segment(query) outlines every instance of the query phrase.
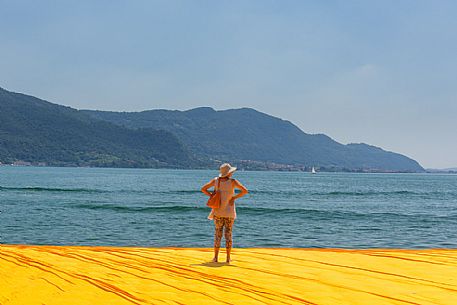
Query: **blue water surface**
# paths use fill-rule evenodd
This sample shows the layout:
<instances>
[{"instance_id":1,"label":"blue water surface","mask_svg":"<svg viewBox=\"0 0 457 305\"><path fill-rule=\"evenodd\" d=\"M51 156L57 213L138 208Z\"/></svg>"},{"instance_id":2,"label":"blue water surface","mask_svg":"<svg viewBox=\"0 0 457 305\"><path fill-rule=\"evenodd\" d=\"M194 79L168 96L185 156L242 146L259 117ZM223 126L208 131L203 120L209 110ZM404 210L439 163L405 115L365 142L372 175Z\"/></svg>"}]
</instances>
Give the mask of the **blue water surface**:
<instances>
[{"instance_id":1,"label":"blue water surface","mask_svg":"<svg viewBox=\"0 0 457 305\"><path fill-rule=\"evenodd\" d=\"M236 202L238 215L234 228L234 247L323 247L358 248L457 248L457 175L423 174L381 174L335 173L271 172L239 171L235 175L251 192ZM24 167L2 166L0 170L0 242L7 244L97 245L144 246L212 247L214 224L206 218L210 210L205 206L206 198L199 190L202 185L217 175L217 171L200 170L75 168Z\"/></svg>"}]
</instances>

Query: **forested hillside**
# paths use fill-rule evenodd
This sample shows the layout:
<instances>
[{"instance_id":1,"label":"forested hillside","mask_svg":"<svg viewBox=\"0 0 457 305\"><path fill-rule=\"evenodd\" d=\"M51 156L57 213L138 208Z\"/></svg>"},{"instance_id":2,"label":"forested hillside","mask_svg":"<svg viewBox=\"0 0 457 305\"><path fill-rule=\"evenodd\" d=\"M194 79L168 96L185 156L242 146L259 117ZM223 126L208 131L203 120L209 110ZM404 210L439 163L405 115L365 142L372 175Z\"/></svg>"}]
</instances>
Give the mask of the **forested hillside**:
<instances>
[{"instance_id":1,"label":"forested hillside","mask_svg":"<svg viewBox=\"0 0 457 305\"><path fill-rule=\"evenodd\" d=\"M0 89L0 163L10 163L18 160L37 163L43 162L49 165L134 167L193 167L198 163L180 141L171 133L167 131L144 128L132 130L104 121L97 120L75 109L50 103L31 96L15 93Z\"/></svg>"},{"instance_id":2,"label":"forested hillside","mask_svg":"<svg viewBox=\"0 0 457 305\"><path fill-rule=\"evenodd\" d=\"M380 148L364 144L355 144L343 145L322 134L307 134L290 122L247 108L218 111L208 107L202 107L186 111L156 110L137 112L83 111L93 117L133 129L142 128L150 128L166 130L174 134L196 154L210 158L222 160L247 160L307 166L314 166L332 170L404 171L423 171L422 167L415 161L400 154L385 151Z\"/></svg>"}]
</instances>

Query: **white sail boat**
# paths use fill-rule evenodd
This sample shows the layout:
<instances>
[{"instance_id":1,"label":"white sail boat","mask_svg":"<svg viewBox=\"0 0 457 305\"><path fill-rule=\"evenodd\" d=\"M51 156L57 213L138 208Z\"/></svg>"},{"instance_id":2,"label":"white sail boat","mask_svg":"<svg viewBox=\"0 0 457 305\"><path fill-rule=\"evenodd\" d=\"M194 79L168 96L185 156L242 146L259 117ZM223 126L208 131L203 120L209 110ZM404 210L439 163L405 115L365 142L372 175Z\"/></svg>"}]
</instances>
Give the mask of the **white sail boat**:
<instances>
[{"instance_id":1,"label":"white sail boat","mask_svg":"<svg viewBox=\"0 0 457 305\"><path fill-rule=\"evenodd\" d=\"M316 171L314 167L312 167L311 173L314 174L316 174Z\"/></svg>"}]
</instances>

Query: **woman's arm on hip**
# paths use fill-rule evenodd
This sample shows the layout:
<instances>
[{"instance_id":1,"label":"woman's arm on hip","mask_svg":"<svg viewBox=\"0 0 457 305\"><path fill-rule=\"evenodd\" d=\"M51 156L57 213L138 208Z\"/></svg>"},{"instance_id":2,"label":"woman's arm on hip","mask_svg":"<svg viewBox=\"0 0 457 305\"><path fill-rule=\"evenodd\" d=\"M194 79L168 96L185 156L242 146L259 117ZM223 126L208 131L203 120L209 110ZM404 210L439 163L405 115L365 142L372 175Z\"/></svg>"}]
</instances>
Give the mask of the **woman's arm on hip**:
<instances>
[{"instance_id":1,"label":"woman's arm on hip","mask_svg":"<svg viewBox=\"0 0 457 305\"><path fill-rule=\"evenodd\" d=\"M215 179L212 179L212 180L205 184L201 189L201 190L205 195L210 196L211 196L211 192L208 191L208 189L215 186Z\"/></svg>"},{"instance_id":2,"label":"woman's arm on hip","mask_svg":"<svg viewBox=\"0 0 457 305\"><path fill-rule=\"evenodd\" d=\"M242 197L248 194L248 189L238 181L239 180L233 179L235 188L237 188L241 190L241 192L233 197L232 199L237 199Z\"/></svg>"}]
</instances>

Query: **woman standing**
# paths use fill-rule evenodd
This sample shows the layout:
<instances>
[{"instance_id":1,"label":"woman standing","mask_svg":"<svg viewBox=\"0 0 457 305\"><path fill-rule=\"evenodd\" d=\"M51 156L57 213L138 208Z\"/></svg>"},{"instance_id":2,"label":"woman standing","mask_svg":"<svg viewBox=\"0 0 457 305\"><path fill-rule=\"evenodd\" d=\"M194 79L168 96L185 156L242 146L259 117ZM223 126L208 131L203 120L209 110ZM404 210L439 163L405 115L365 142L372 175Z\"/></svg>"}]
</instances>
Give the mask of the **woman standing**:
<instances>
[{"instance_id":1,"label":"woman standing","mask_svg":"<svg viewBox=\"0 0 457 305\"><path fill-rule=\"evenodd\" d=\"M218 185L221 196L220 207L212 209L208 219L213 220L215 225L214 248L214 255L213 262L217 262L223 231L226 244L226 252L227 256L226 260L227 264L231 261L230 256L232 245L232 228L236 217L235 200L247 194L248 190L237 180L231 178L236 168L227 163L225 163L220 166L220 172L219 176L213 179L202 187L201 191L205 194L209 196L212 194L207 190L213 186L215 191ZM235 188L242 190L239 194L235 195Z\"/></svg>"}]
</instances>

